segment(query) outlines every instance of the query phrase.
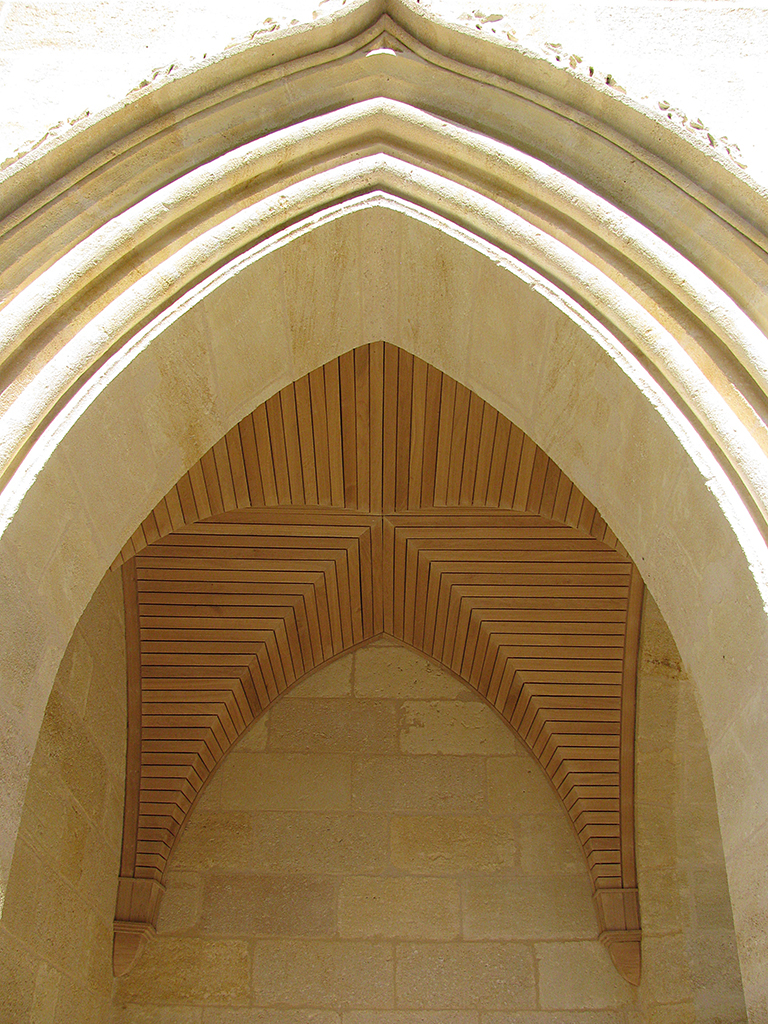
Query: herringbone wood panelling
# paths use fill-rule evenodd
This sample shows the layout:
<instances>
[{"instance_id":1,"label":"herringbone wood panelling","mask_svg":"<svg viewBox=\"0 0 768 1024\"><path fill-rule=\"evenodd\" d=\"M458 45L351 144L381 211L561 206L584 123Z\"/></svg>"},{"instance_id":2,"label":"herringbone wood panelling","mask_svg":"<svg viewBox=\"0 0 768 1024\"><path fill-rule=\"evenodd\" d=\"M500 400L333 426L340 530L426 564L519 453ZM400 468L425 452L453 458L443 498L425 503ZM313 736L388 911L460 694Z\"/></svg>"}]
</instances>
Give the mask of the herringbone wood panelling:
<instances>
[{"instance_id":1,"label":"herringbone wood panelling","mask_svg":"<svg viewBox=\"0 0 768 1024\"><path fill-rule=\"evenodd\" d=\"M393 347L379 343L349 353L281 391L232 430L183 477L139 529L123 551L129 667L129 742L121 892L135 922L153 923L159 897L152 887L161 881L173 844L206 778L247 725L299 677L334 656L384 631L401 639L464 678L507 720L536 756L561 797L584 849L595 887L601 928L639 971L633 813L635 669L642 584L636 569L594 508L531 440L484 402L430 366Z\"/></svg>"},{"instance_id":2,"label":"herringbone wood panelling","mask_svg":"<svg viewBox=\"0 0 768 1024\"><path fill-rule=\"evenodd\" d=\"M393 515L384 519L384 622L386 631L432 656L476 688L514 728L541 763L564 802L581 841L597 888L634 884L633 843L622 841L621 781L622 706L630 592L638 583L632 563L588 536L533 515L422 515Z\"/></svg>"},{"instance_id":3,"label":"herringbone wood panelling","mask_svg":"<svg viewBox=\"0 0 768 1024\"><path fill-rule=\"evenodd\" d=\"M134 876L161 879L173 842L204 781L234 741L279 694L314 667L381 631L381 588L373 581L374 565L380 568L380 519L327 513L308 522L305 517L272 515L244 510L220 520L197 524L157 542L134 560L131 576L137 610L141 728L137 825L133 870Z\"/></svg>"},{"instance_id":4,"label":"herringbone wood panelling","mask_svg":"<svg viewBox=\"0 0 768 1024\"><path fill-rule=\"evenodd\" d=\"M485 508L527 511L571 525L624 552L596 509L531 439L469 390L421 360L393 346L379 342L347 353L283 389L219 440L155 508L124 547L118 564L182 526L241 508L305 506L345 509L376 514L432 508Z\"/></svg>"},{"instance_id":5,"label":"herringbone wood panelling","mask_svg":"<svg viewBox=\"0 0 768 1024\"><path fill-rule=\"evenodd\" d=\"M250 722L296 679L331 657L383 631L419 649L465 679L501 713L538 758L564 802L583 845L596 888L633 884L632 843L627 844L620 803L623 693L630 593L636 573L630 561L589 536L532 514L438 512L376 516L294 509L289 511L241 510L190 526L150 546L132 561L138 631L141 741L139 801L134 859L135 876L160 879L177 833L208 774Z\"/></svg>"}]
</instances>

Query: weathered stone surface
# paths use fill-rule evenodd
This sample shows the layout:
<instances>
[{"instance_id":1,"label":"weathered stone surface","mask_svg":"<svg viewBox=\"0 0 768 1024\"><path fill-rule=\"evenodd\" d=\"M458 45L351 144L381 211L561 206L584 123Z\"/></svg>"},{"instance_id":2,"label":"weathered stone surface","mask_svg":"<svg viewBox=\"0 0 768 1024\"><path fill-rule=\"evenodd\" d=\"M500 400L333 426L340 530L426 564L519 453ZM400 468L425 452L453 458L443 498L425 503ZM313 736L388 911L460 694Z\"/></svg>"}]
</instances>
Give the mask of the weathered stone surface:
<instances>
[{"instance_id":1,"label":"weathered stone surface","mask_svg":"<svg viewBox=\"0 0 768 1024\"><path fill-rule=\"evenodd\" d=\"M238 740L235 748L238 752L253 751L262 751L266 748L268 737L268 726L270 713L268 710L258 718L251 724L243 735Z\"/></svg>"},{"instance_id":2,"label":"weathered stone surface","mask_svg":"<svg viewBox=\"0 0 768 1024\"><path fill-rule=\"evenodd\" d=\"M50 700L39 742L40 757L44 757L53 770L59 772L63 781L74 797L83 807L87 807L95 819L99 819L103 811L107 773L105 760L88 729L67 705L66 699L54 691Z\"/></svg>"},{"instance_id":3,"label":"weathered stone surface","mask_svg":"<svg viewBox=\"0 0 768 1024\"><path fill-rule=\"evenodd\" d=\"M179 1007L170 1007L130 1005L123 1007L116 1006L113 1010L112 1019L116 1024L202 1024L204 1010L200 1006ZM218 1014L224 1012L221 1008L217 1007L214 1012Z\"/></svg>"},{"instance_id":4,"label":"weathered stone surface","mask_svg":"<svg viewBox=\"0 0 768 1024\"><path fill-rule=\"evenodd\" d=\"M286 813L271 812L253 820L253 862L269 873L324 873L337 875L379 872L383 870L387 862L387 823L384 819L363 815L321 814L299 817Z\"/></svg>"},{"instance_id":5,"label":"weathered stone surface","mask_svg":"<svg viewBox=\"0 0 768 1024\"><path fill-rule=\"evenodd\" d=\"M694 1006L689 1002L673 1004L652 1004L648 1009L646 1018L649 1024L697 1024L696 1011Z\"/></svg>"},{"instance_id":6,"label":"weathered stone surface","mask_svg":"<svg viewBox=\"0 0 768 1024\"><path fill-rule=\"evenodd\" d=\"M359 698L393 698L407 700L415 700L419 698L457 700L472 699L472 692L466 684L441 669L404 645L385 641L378 641L367 645L355 653L354 672L354 693Z\"/></svg>"},{"instance_id":7,"label":"weathered stone surface","mask_svg":"<svg viewBox=\"0 0 768 1024\"><path fill-rule=\"evenodd\" d=\"M692 983L685 938L682 934L661 936L649 936L643 943L644 960L647 964L647 982L649 994L652 1001L660 1003L681 1003L691 998L692 992Z\"/></svg>"},{"instance_id":8,"label":"weathered stone surface","mask_svg":"<svg viewBox=\"0 0 768 1024\"><path fill-rule=\"evenodd\" d=\"M198 923L200 917L203 885L201 875L193 870L175 869L168 872L166 878L166 891L161 902L157 929L159 934L184 932L195 927Z\"/></svg>"},{"instance_id":9,"label":"weathered stone surface","mask_svg":"<svg viewBox=\"0 0 768 1024\"><path fill-rule=\"evenodd\" d=\"M519 833L510 819L492 819L478 816L428 817L415 815L408 817L393 817L391 825L392 864L397 868L416 874L451 874L469 871L484 873L495 873L502 870L514 870L519 864Z\"/></svg>"},{"instance_id":10,"label":"weathered stone surface","mask_svg":"<svg viewBox=\"0 0 768 1024\"><path fill-rule=\"evenodd\" d=\"M424 755L417 757L390 756L382 757L356 758L352 770L352 801L354 809L364 811L462 814L483 812L485 803L485 762L480 758Z\"/></svg>"},{"instance_id":11,"label":"weathered stone surface","mask_svg":"<svg viewBox=\"0 0 768 1024\"><path fill-rule=\"evenodd\" d=\"M458 880L443 878L390 878L348 877L341 882L339 892L339 934L343 937L359 938L452 939L458 937L460 929L460 890Z\"/></svg>"},{"instance_id":12,"label":"weathered stone surface","mask_svg":"<svg viewBox=\"0 0 768 1024\"><path fill-rule=\"evenodd\" d=\"M557 814L546 818L537 814L520 816L520 842L522 870L527 874L535 875L545 873L551 873L557 875L577 875L582 873L585 859L571 824L561 807L556 807Z\"/></svg>"},{"instance_id":13,"label":"weathered stone surface","mask_svg":"<svg viewBox=\"0 0 768 1024\"><path fill-rule=\"evenodd\" d=\"M523 814L562 815L559 800L543 769L531 756L524 756L519 763L506 757L490 757L487 762L488 794L488 805L490 813L497 815L519 816Z\"/></svg>"},{"instance_id":14,"label":"weathered stone surface","mask_svg":"<svg viewBox=\"0 0 768 1024\"><path fill-rule=\"evenodd\" d=\"M267 1008L229 1009L219 1007L202 1010L202 1024L341 1024L341 1016L334 1011L311 1008L304 1008L299 1010Z\"/></svg>"},{"instance_id":15,"label":"weathered stone surface","mask_svg":"<svg viewBox=\"0 0 768 1024\"><path fill-rule=\"evenodd\" d=\"M38 966L37 958L28 950L13 940L4 928L0 932L0 968L2 972L3 984L0 988L0 1019L10 1022L28 1020L34 1000Z\"/></svg>"},{"instance_id":16,"label":"weathered stone surface","mask_svg":"<svg viewBox=\"0 0 768 1024\"><path fill-rule=\"evenodd\" d=\"M664 621L657 605L650 593L646 592L644 599L642 641L640 645L640 669L645 677L660 677L678 682L683 672L682 661L668 626Z\"/></svg>"},{"instance_id":17,"label":"weathered stone surface","mask_svg":"<svg viewBox=\"0 0 768 1024\"><path fill-rule=\"evenodd\" d=\"M414 754L483 755L501 754L508 756L519 751L519 744L506 724L479 701L466 704L435 700L429 701L408 701L403 704L400 734L400 746L404 752Z\"/></svg>"},{"instance_id":18,"label":"weathered stone surface","mask_svg":"<svg viewBox=\"0 0 768 1024\"><path fill-rule=\"evenodd\" d=\"M534 1007L536 1003L536 977L531 948L522 944L477 942L473 943L418 943L397 945L397 998L399 1006L430 1009L436 1007L499 1010L509 1010Z\"/></svg>"},{"instance_id":19,"label":"weathered stone surface","mask_svg":"<svg viewBox=\"0 0 768 1024\"><path fill-rule=\"evenodd\" d=\"M351 696L352 686L353 662L345 656L322 666L303 679L296 686L294 692L296 697L303 699L316 699Z\"/></svg>"},{"instance_id":20,"label":"weathered stone surface","mask_svg":"<svg viewBox=\"0 0 768 1024\"><path fill-rule=\"evenodd\" d=\"M336 888L333 879L290 875L282 876L243 874L239 875L215 875L207 877L202 895L199 932L204 935L275 936L310 936L331 934L335 929Z\"/></svg>"},{"instance_id":21,"label":"weathered stone surface","mask_svg":"<svg viewBox=\"0 0 768 1024\"><path fill-rule=\"evenodd\" d=\"M254 943L253 992L257 1005L271 1005L304 1006L318 1008L384 1008L394 1005L394 951L391 943L359 942L331 942L319 940L259 940Z\"/></svg>"},{"instance_id":22,"label":"weathered stone surface","mask_svg":"<svg viewBox=\"0 0 768 1024\"><path fill-rule=\"evenodd\" d=\"M597 939L597 931L589 881L584 874L575 877L562 877L545 875L525 877L482 877L466 879L463 883L463 936L467 939L527 940L538 939Z\"/></svg>"},{"instance_id":23,"label":"weathered stone surface","mask_svg":"<svg viewBox=\"0 0 768 1024\"><path fill-rule=\"evenodd\" d=\"M270 712L270 745L277 749L304 752L355 752L361 754L378 754L393 753L397 748L395 705L392 701L372 700L357 700L337 698L308 701L299 720L286 700L278 702Z\"/></svg>"},{"instance_id":24,"label":"weathered stone surface","mask_svg":"<svg viewBox=\"0 0 768 1024\"><path fill-rule=\"evenodd\" d=\"M318 811L344 811L350 807L351 765L350 756L345 754L302 754L279 751L242 753L237 750L221 765L221 806L223 811L313 810Z\"/></svg>"},{"instance_id":25,"label":"weathered stone surface","mask_svg":"<svg viewBox=\"0 0 768 1024\"><path fill-rule=\"evenodd\" d=\"M478 1014L474 1011L461 1010L457 1011L449 1010L434 1011L424 1010L397 1010L379 1011L368 1010L364 1011L350 1011L342 1014L342 1024L479 1024Z\"/></svg>"},{"instance_id":26,"label":"weathered stone surface","mask_svg":"<svg viewBox=\"0 0 768 1024\"><path fill-rule=\"evenodd\" d=\"M247 943L239 940L215 940L158 936L153 942L147 955L141 956L130 972L117 982L116 995L120 1002L172 1004L215 1002L226 1004L246 1004L250 995L250 957Z\"/></svg>"},{"instance_id":27,"label":"weathered stone surface","mask_svg":"<svg viewBox=\"0 0 768 1024\"><path fill-rule=\"evenodd\" d=\"M568 1011L567 1016L561 1011L552 1011L542 1010L509 1013L485 1012L480 1014L480 1024L617 1024L616 1011L595 1011L585 1010Z\"/></svg>"},{"instance_id":28,"label":"weathered stone surface","mask_svg":"<svg viewBox=\"0 0 768 1024\"><path fill-rule=\"evenodd\" d=\"M616 972L605 949L597 943L570 942L566 943L536 943L536 951L542 1007L546 1009L569 1010L615 1008L632 1002L633 990Z\"/></svg>"},{"instance_id":29,"label":"weathered stone surface","mask_svg":"<svg viewBox=\"0 0 768 1024\"><path fill-rule=\"evenodd\" d=\"M245 867L251 863L252 851L252 821L250 816L243 812L199 814L191 819L175 850L174 865L179 868L200 869Z\"/></svg>"},{"instance_id":30,"label":"weathered stone surface","mask_svg":"<svg viewBox=\"0 0 768 1024\"><path fill-rule=\"evenodd\" d=\"M267 1008L229 1009L219 1007L202 1010L202 1024L341 1024L341 1016L333 1011L311 1008L303 1008L299 1010Z\"/></svg>"}]
</instances>

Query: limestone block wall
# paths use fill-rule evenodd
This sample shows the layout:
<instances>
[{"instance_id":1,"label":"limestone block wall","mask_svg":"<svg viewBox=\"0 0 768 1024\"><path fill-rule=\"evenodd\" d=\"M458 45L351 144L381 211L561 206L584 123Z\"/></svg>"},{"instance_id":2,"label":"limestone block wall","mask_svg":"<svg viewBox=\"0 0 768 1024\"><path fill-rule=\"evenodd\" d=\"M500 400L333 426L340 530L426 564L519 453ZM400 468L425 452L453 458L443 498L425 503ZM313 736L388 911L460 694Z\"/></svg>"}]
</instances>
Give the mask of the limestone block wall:
<instances>
[{"instance_id":1,"label":"limestone block wall","mask_svg":"<svg viewBox=\"0 0 768 1024\"><path fill-rule=\"evenodd\" d=\"M566 1020L588 1024L633 1021L636 992L618 976L599 941L586 865L570 823L542 771L495 712L461 681L392 640L379 640L324 667L300 683L252 727L219 768L193 813L172 859L156 939L129 975L117 983L115 1022L133 1024L152 1021L197 1024L287 1023L311 1020L325 1024L504 1024Z\"/></svg>"},{"instance_id":2,"label":"limestone block wall","mask_svg":"<svg viewBox=\"0 0 768 1024\"><path fill-rule=\"evenodd\" d=\"M97 1024L108 1010L112 987L112 932L122 829L125 762L125 665L122 590L119 574L109 574L96 592L75 631L57 675L34 756L16 853L12 865L0 929L0 1024Z\"/></svg>"},{"instance_id":3,"label":"limestone block wall","mask_svg":"<svg viewBox=\"0 0 768 1024\"><path fill-rule=\"evenodd\" d=\"M156 939L126 979L112 983L111 932L119 861L124 774L125 686L121 589L114 573L104 580L79 624L57 676L35 758L0 934L0 1024L446 1024L739 1024L746 1020L708 754L692 688L656 606L646 598L638 689L637 780L638 868L643 925L643 983L637 992L620 980L599 943L586 868L568 820L539 768L496 715L464 684L394 641L381 640L344 657L300 683L245 735L210 781L173 858Z\"/></svg>"},{"instance_id":4,"label":"limestone block wall","mask_svg":"<svg viewBox=\"0 0 768 1024\"><path fill-rule=\"evenodd\" d=\"M636 738L636 833L638 876L643 930L643 982L640 993L641 1019L649 1024L739 1024L747 1020L708 749L695 698L695 687L683 670L675 644L653 600L646 592L639 663Z\"/></svg>"}]
</instances>

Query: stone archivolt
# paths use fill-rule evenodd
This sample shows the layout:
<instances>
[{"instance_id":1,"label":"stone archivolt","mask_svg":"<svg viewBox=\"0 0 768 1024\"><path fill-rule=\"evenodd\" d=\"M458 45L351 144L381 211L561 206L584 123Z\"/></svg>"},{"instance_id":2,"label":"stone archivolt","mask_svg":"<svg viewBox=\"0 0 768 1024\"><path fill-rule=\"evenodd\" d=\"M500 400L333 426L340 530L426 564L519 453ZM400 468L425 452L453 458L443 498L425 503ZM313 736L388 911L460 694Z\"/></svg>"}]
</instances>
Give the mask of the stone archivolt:
<instances>
[{"instance_id":1,"label":"stone archivolt","mask_svg":"<svg viewBox=\"0 0 768 1024\"><path fill-rule=\"evenodd\" d=\"M429 49L388 14L364 24L380 4L363 5L335 32L357 34L279 65L258 49L240 54L242 76L200 94L194 75L176 87L190 92L185 106L159 88L157 99L175 108L113 141L116 125L105 119L101 149L50 188L24 199L49 169L45 155L15 169L16 210L7 217L1 242L4 355L35 351L34 373L22 372L23 402L15 389L2 422L3 480L7 479L65 398L144 325L218 269L285 227L287 209L292 222L319 215L361 194L384 193L435 213L514 256L552 283L619 338L703 432L728 474L764 514L768 504L761 455L768 444L747 379L738 387L737 364L764 390L768 373L763 351L768 315L758 306L748 315L755 279L768 285L759 232L736 209L740 195L731 188L729 211L716 194L732 184L715 164L708 167L715 194L708 196L664 164L665 154L641 153L638 142L562 101L560 88L595 103L595 88L576 78L554 78L551 66L536 69L557 95L536 94L532 83L498 77L518 70L519 54L472 40L480 66L472 67ZM96 205L72 217L72 204L82 191L99 196ZM626 129L643 130L648 117L622 106ZM463 123L451 101L460 93L462 107L473 107L472 124ZM57 158L82 157L73 142L56 148ZM580 154L563 159L563 130ZM637 179L631 192L616 185L622 173ZM548 164L556 125L558 169ZM674 217L677 248L665 243ZM693 150L680 154L697 163Z\"/></svg>"},{"instance_id":2,"label":"stone archivolt","mask_svg":"<svg viewBox=\"0 0 768 1024\"><path fill-rule=\"evenodd\" d=\"M389 340L423 358L499 408L548 451L606 516L651 585L697 685L711 750L749 1005L763 1006L762 902L755 907L751 857L763 857L765 714L768 485L767 382L768 210L764 198L701 145L612 92L523 52L433 23L396 0L371 0L314 29L279 32L160 85L17 162L0 176L1 351L0 458L4 634L10 644L0 705L7 727L8 802L0 836L0 886L9 872L31 755L56 669L75 624L99 581L140 522L219 439L288 383L368 341ZM546 316L519 325L515 307L491 289L480 300L506 332L473 337L470 355L458 321L436 328L443 309L460 313L463 275L442 276L453 243L472 261L501 269ZM384 212L401 226L402 252L371 252L364 238L365 267L335 268L332 247L312 251L313 238L336 239L339 254L369 212ZM259 332L238 319L252 281L276 253L308 253L303 276L265 289ZM335 270L348 281L358 269L362 286L353 309L322 289ZM426 270L420 266L430 231L443 245ZM404 260L422 293L408 292ZM172 497L164 510L176 532L175 511ZM110 488L93 467L110 466ZM155 530L166 531L162 510L155 512ZM380 523L407 509L381 510Z\"/></svg>"},{"instance_id":3,"label":"stone archivolt","mask_svg":"<svg viewBox=\"0 0 768 1024\"><path fill-rule=\"evenodd\" d=\"M350 352L288 386L236 426L187 473L144 522L123 551L130 673L128 779L120 889L116 924L115 969L121 974L132 964L145 931L155 924L167 860L199 792L222 757L253 720L295 681L324 662L384 632L404 641L449 668L478 691L518 733L545 770L570 815L591 872L602 936L623 976L639 984L640 940L633 820L635 682L642 584L635 567L593 506L531 439L467 389L407 352L379 343Z\"/></svg>"}]
</instances>

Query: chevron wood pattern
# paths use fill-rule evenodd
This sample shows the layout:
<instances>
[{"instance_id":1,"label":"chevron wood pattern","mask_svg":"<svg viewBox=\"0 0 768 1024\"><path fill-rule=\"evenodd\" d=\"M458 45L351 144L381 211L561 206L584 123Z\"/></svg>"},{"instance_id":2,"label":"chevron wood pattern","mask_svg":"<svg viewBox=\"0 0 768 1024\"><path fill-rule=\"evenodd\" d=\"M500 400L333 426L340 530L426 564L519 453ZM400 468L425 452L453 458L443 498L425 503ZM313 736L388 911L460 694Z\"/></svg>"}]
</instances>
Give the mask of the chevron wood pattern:
<instances>
[{"instance_id":1,"label":"chevron wood pattern","mask_svg":"<svg viewBox=\"0 0 768 1024\"><path fill-rule=\"evenodd\" d=\"M488 516L398 515L384 518L385 630L437 660L468 682L500 712L539 760L566 806L583 846L596 888L634 883L634 843L622 843L620 793L623 781L630 789L633 781L621 778L621 722L624 691L635 684L624 673L635 668L630 650L637 642L630 625L643 586L631 562L596 541L565 526L529 514Z\"/></svg>"},{"instance_id":2,"label":"chevron wood pattern","mask_svg":"<svg viewBox=\"0 0 768 1024\"><path fill-rule=\"evenodd\" d=\"M596 509L531 439L473 393L425 362L394 346L378 343L349 352L283 389L233 428L190 469L138 528L117 559L117 565L182 526L241 508L314 506L380 514L434 508L502 509L533 512L580 529L627 555Z\"/></svg>"},{"instance_id":3,"label":"chevron wood pattern","mask_svg":"<svg viewBox=\"0 0 768 1024\"><path fill-rule=\"evenodd\" d=\"M382 631L381 587L374 584L374 566L380 567L380 519L341 514L316 516L261 514L246 510L189 527L153 545L134 559L126 579L127 599L136 607L140 673L140 756L136 765L140 777L135 845L124 845L122 872L160 881L174 841L199 790L224 753L252 721L297 679L335 655Z\"/></svg>"},{"instance_id":4,"label":"chevron wood pattern","mask_svg":"<svg viewBox=\"0 0 768 1024\"><path fill-rule=\"evenodd\" d=\"M595 509L532 441L485 403L433 368L391 346L373 345L346 355L283 390L239 424L194 466L149 516L122 552L129 654L129 761L121 882L126 906L144 884L160 885L173 845L203 785L238 735L292 683L330 658L386 631L444 665L478 691L516 731L549 775L582 844L597 895L601 928L624 941L639 928L634 857L634 692L642 582L633 564ZM133 917L153 925L159 899L153 888L153 904Z\"/></svg>"}]
</instances>

